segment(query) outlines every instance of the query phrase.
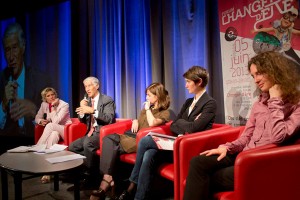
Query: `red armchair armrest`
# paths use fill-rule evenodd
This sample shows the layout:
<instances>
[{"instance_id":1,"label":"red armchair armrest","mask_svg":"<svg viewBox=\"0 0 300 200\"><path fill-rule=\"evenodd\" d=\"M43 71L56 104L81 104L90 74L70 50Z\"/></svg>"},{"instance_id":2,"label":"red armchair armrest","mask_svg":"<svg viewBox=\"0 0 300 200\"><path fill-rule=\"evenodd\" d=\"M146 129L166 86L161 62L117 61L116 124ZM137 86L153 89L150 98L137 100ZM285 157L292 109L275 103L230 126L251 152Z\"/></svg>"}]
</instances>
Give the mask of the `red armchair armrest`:
<instances>
[{"instance_id":1,"label":"red armchair armrest","mask_svg":"<svg viewBox=\"0 0 300 200\"><path fill-rule=\"evenodd\" d=\"M170 126L172 122L172 121L169 122L163 125L154 127L144 128L138 131L136 138L136 142L137 146L142 137L146 136L150 131L155 132L161 133L164 134L171 134L170 130ZM120 155L120 160L123 162L131 164L134 164L136 159L136 153L131 153L129 154L124 154Z\"/></svg>"},{"instance_id":2,"label":"red armchair armrest","mask_svg":"<svg viewBox=\"0 0 300 200\"><path fill-rule=\"evenodd\" d=\"M244 129L244 127L226 127L228 128L213 129L202 132L198 134L192 134L176 139L174 145L174 175L175 173L174 182L174 193L175 191L174 199L178 200L183 198L184 189L185 185L185 181L188 173L189 165L191 158L206 150L217 148L219 145L236 139Z\"/></svg>"},{"instance_id":3,"label":"red armchair armrest","mask_svg":"<svg viewBox=\"0 0 300 200\"><path fill-rule=\"evenodd\" d=\"M267 199L278 200L284 199L295 200L300 198L300 194L299 185L300 175L299 171L300 167L300 147L299 143L294 145L276 147L276 145L267 145L261 148L257 148L252 150L241 152L236 159L234 167L234 177L235 181L234 185L234 189L231 193L223 194L229 200L237 200L241 199L246 200L250 200L254 199L259 200L263 200ZM220 199L224 199L221 194Z\"/></svg>"},{"instance_id":4,"label":"red armchair armrest","mask_svg":"<svg viewBox=\"0 0 300 200\"><path fill-rule=\"evenodd\" d=\"M79 138L84 136L87 130L87 128L86 124L80 122L79 119L75 118L72 118L72 124L67 125L66 124L64 133L65 141L65 145L69 145L68 146L74 141ZM103 130L105 130L105 127L110 126L112 126L119 123L119 122L130 121L129 119L121 119L117 118L116 121L116 123L103 126L100 130L100 137ZM102 141L101 138L100 141ZM101 143L100 146L101 148Z\"/></svg>"},{"instance_id":5,"label":"red armchair armrest","mask_svg":"<svg viewBox=\"0 0 300 200\"><path fill-rule=\"evenodd\" d=\"M175 167L174 163L164 163L160 165L158 169L158 173L161 174L159 175L169 180L174 181L174 177L175 177L174 173L174 169ZM212 129L219 129L219 128L223 129L231 127L230 125L224 124L218 124L214 123L212 127ZM184 136L176 138L176 140L181 140L181 138L187 137L191 137L187 135L184 135ZM205 133L205 131L200 132L191 134L190 135ZM170 130L165 130L170 132L166 134L171 135ZM175 144L179 144L178 142ZM177 153L176 156L178 153L177 151ZM174 154L175 156L175 153Z\"/></svg>"},{"instance_id":6,"label":"red armchair armrest","mask_svg":"<svg viewBox=\"0 0 300 200\"><path fill-rule=\"evenodd\" d=\"M150 132L154 132L164 134L173 136L171 135L173 135L170 130L170 128L172 121L167 122L166 124L154 127L145 128L140 130L137 134L136 139L136 143L138 147L138 145L139 141L144 137Z\"/></svg>"},{"instance_id":7,"label":"red armchair armrest","mask_svg":"<svg viewBox=\"0 0 300 200\"><path fill-rule=\"evenodd\" d=\"M87 130L87 128L86 124L82 123L77 119L78 120L74 120L77 118L72 118L72 122L71 124L67 124L64 129L64 144L68 146L74 141L79 138L84 136Z\"/></svg>"},{"instance_id":8,"label":"red armchair armrest","mask_svg":"<svg viewBox=\"0 0 300 200\"><path fill-rule=\"evenodd\" d=\"M42 134L45 127L38 124L35 125L34 134L34 139L35 145L37 143Z\"/></svg>"},{"instance_id":9,"label":"red armchair armrest","mask_svg":"<svg viewBox=\"0 0 300 200\"><path fill-rule=\"evenodd\" d=\"M116 119L116 123L103 126L100 130L100 136L99 134L100 144L100 148L97 152L98 155L101 155L103 140L104 137L110 134L116 133L121 134L122 134L126 131L131 129L132 121L131 119Z\"/></svg>"}]
</instances>

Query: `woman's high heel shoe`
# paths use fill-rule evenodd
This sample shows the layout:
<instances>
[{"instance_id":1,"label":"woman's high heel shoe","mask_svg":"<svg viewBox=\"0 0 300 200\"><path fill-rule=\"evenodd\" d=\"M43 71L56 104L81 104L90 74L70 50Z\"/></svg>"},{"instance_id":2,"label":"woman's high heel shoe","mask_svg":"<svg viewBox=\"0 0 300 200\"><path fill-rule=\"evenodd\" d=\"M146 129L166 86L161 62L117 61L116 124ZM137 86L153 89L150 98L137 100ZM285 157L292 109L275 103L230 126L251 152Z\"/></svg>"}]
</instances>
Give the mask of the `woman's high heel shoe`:
<instances>
[{"instance_id":1,"label":"woman's high heel shoe","mask_svg":"<svg viewBox=\"0 0 300 200\"><path fill-rule=\"evenodd\" d=\"M102 181L106 182L107 184L107 188L105 190L101 188L98 189L100 190L94 190L92 191L90 199L93 200L97 199L101 200L105 200L106 194L109 190L111 190L113 195L114 195L114 188L115 188L113 184L112 186L112 183L113 181L108 182L107 180L103 179Z\"/></svg>"},{"instance_id":2,"label":"woman's high heel shoe","mask_svg":"<svg viewBox=\"0 0 300 200\"><path fill-rule=\"evenodd\" d=\"M51 178L51 176L49 175L44 175L41 179L41 183L45 184L50 182Z\"/></svg>"}]
</instances>

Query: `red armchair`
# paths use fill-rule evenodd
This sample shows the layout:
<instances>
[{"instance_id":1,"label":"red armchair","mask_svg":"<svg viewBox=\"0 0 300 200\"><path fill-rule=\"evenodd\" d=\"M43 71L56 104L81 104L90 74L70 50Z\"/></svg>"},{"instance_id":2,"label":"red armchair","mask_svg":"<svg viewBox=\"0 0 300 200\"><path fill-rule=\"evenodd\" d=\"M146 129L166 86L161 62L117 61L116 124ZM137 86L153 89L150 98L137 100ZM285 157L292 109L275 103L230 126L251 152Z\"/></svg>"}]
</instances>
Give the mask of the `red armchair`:
<instances>
[{"instance_id":1,"label":"red armchair","mask_svg":"<svg viewBox=\"0 0 300 200\"><path fill-rule=\"evenodd\" d=\"M72 132L73 134L73 131L72 131L74 127L76 127L76 131L74 131L74 133L77 133L78 135L83 134L86 132L86 125L80 122L78 118L71 118L72 123L71 124L67 124L64 129L64 141L62 138L59 142L59 144L69 145L73 140L76 136L72 137L72 134L69 138L69 133ZM35 144L37 143L42 134L45 127L37 124L36 126L35 124L35 133L34 131Z\"/></svg>"},{"instance_id":2,"label":"red armchair","mask_svg":"<svg viewBox=\"0 0 300 200\"><path fill-rule=\"evenodd\" d=\"M174 189L175 197L178 192L176 188L180 188L176 180L179 180L179 163L180 159L174 157L174 163L165 163L160 166L158 172L161 176L175 182L174 183ZM102 138L108 134L117 133L121 134L130 129L132 123L131 121L127 123L107 125L101 129L100 140L100 150L97 152L99 156L101 154ZM176 139L174 145L174 156L179 154L179 147L175 148L181 143L179 142L184 138L191 138L197 135L217 133L219 131L225 130L233 127L224 124L214 124L211 130L201 132L183 136ZM170 126L172 122L169 122L164 125L156 127L147 128L140 130L137 134L137 146L140 140L140 139L147 135L151 131L163 134L169 135L173 135L170 130ZM128 154L124 154L120 155L120 160L130 164L134 164L136 159L136 153L132 153Z\"/></svg>"},{"instance_id":3,"label":"red armchair","mask_svg":"<svg viewBox=\"0 0 300 200\"><path fill-rule=\"evenodd\" d=\"M234 169L234 191L222 192L217 193L213 196L215 200L259 200L263 200L267 199L278 200L287 199L292 200L296 200L300 199L300 194L299 185L300 175L299 171L300 167L300 145L298 141L298 144L290 145L286 146L268 145L242 152L238 156L235 162Z\"/></svg>"},{"instance_id":4,"label":"red armchair","mask_svg":"<svg viewBox=\"0 0 300 200\"><path fill-rule=\"evenodd\" d=\"M181 150L179 151L180 147L179 147L182 140L186 138L186 139L191 140L198 135L209 134L207 135L214 134L215 134L224 130L232 128L230 125L222 124L218 124L214 123L212 129L205 131L200 132L182 136L177 138L174 143L174 148L173 153L174 163L162 163L158 169L158 173L163 177L169 180L174 181L174 199L179 199L179 188L180 184L179 183L181 175L180 165L181 159L187 159L186 155L182 154L181 154ZM179 155L182 155L180 159Z\"/></svg>"},{"instance_id":5,"label":"red armchair","mask_svg":"<svg viewBox=\"0 0 300 200\"><path fill-rule=\"evenodd\" d=\"M87 128L86 124L80 122L78 118L71 118L72 122L72 123L65 126L64 131L64 144L68 146L74 141L79 138L85 135Z\"/></svg>"},{"instance_id":6,"label":"red armchair","mask_svg":"<svg viewBox=\"0 0 300 200\"><path fill-rule=\"evenodd\" d=\"M67 124L64 129L64 140L61 139L58 143L63 144L69 146L71 143L72 142L81 137L84 136L87 130L86 124L80 122L78 118L71 118L72 122L71 124ZM43 126L37 125L35 127L35 144L41 136L43 132L44 128ZM119 123L120 122L129 122L132 120L128 119L124 119L118 118L117 117L116 122L114 125ZM101 130L105 127L104 125L101 129ZM107 125L105 126L110 126L111 125Z\"/></svg>"},{"instance_id":7,"label":"red armchair","mask_svg":"<svg viewBox=\"0 0 300 200\"><path fill-rule=\"evenodd\" d=\"M128 119L124 120L122 120L122 123L117 123L111 124L104 126L100 129L100 148L97 152L98 155L101 155L101 150L103 142L103 138L108 135L110 134L117 133L123 133L127 130L131 129L132 120Z\"/></svg>"},{"instance_id":8,"label":"red armchair","mask_svg":"<svg viewBox=\"0 0 300 200\"><path fill-rule=\"evenodd\" d=\"M104 127L100 130L100 148L97 152L98 155L101 155L101 151L103 140L104 137L110 134L114 133L123 134L126 130L130 130L131 129L132 121L127 120L122 123L119 123L108 125ZM136 139L137 139L137 145L141 138L148 134L150 131L168 134L170 135L170 126L172 122L170 121L164 125L153 127L145 128L139 131L138 131ZM128 154L124 154L120 156L120 160L127 163L133 164L135 163L136 153L132 153Z\"/></svg>"},{"instance_id":9,"label":"red armchair","mask_svg":"<svg viewBox=\"0 0 300 200\"><path fill-rule=\"evenodd\" d=\"M213 133L217 130L221 130L226 129L231 127L230 125L222 124L218 124L214 123L211 130L204 131L191 134L182 136L177 138L174 143L174 151L173 152L175 157L175 154L177 155L179 152L178 153L178 148L175 148L175 146L179 144L182 138L194 136L193 135L199 134L206 133L206 132ZM174 167L175 160L174 158L174 163L165 163L160 166L158 170L159 170L159 174L163 177L172 181L174 181L174 176L175 178L174 171L175 170ZM173 135L170 133L168 133L168 135ZM175 153L175 149L177 149L177 152Z\"/></svg>"},{"instance_id":10,"label":"red armchair","mask_svg":"<svg viewBox=\"0 0 300 200\"><path fill-rule=\"evenodd\" d=\"M84 136L87 130L86 124L79 122L78 118L78 123L73 123L68 126L68 124L65 128L65 131L64 136L67 143L66 145L68 145L70 144L77 139ZM101 137L102 129L103 129L107 126L115 125L121 123L131 121L130 119L116 118L116 123L103 126L100 130L100 139ZM101 139L100 140L101 142ZM101 144L100 145L101 147Z\"/></svg>"},{"instance_id":11,"label":"red armchair","mask_svg":"<svg viewBox=\"0 0 300 200\"><path fill-rule=\"evenodd\" d=\"M234 128L233 127L229 128L226 128L222 130L217 131L211 130L206 131L201 134L192 134L185 137L180 138L175 141L174 148L174 160L175 166L174 171L175 169L174 175L175 173L174 182L174 200L179 200L183 199L185 184L191 158L206 150L218 147L219 145L236 139L244 129L244 127L238 127Z\"/></svg>"},{"instance_id":12,"label":"red armchair","mask_svg":"<svg viewBox=\"0 0 300 200\"><path fill-rule=\"evenodd\" d=\"M170 126L172 122L173 121L169 121L169 122L163 125L155 127L151 127L142 129L137 133L136 141L137 147L139 142L139 141L149 133L150 131L159 133L169 135L171 135ZM134 164L136 160L136 153L133 153L129 154L124 154L120 155L120 159L123 163L124 162L131 164Z\"/></svg>"},{"instance_id":13,"label":"red armchair","mask_svg":"<svg viewBox=\"0 0 300 200\"><path fill-rule=\"evenodd\" d=\"M215 193L213 199L216 200L259 200L270 199L274 200L287 199L299 199L300 195L299 185L300 175L298 172L300 167L300 145L298 144L290 146L281 147L271 144L254 149L242 152L238 156L235 162L235 167L234 174L235 180L234 187L234 191L223 192ZM174 159L174 163L179 163L178 171L175 174L179 177L175 177L175 194L174 199L176 200L183 199L184 190L189 167L189 162L191 158L197 155L202 151L218 147L219 145L236 139L241 134L245 127L236 127L234 128L227 129L211 134L207 133L203 134L193 135L181 139L174 147L178 153Z\"/></svg>"}]
</instances>

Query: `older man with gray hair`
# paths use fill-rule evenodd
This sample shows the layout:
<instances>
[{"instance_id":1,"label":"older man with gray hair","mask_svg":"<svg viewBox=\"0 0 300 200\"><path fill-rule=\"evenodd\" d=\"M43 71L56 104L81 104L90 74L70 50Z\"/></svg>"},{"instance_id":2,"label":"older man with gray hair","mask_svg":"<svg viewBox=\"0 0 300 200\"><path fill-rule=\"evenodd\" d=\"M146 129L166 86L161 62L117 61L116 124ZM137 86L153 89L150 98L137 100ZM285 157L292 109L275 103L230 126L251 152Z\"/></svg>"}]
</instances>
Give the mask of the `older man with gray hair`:
<instances>
[{"instance_id":1,"label":"older man with gray hair","mask_svg":"<svg viewBox=\"0 0 300 200\"><path fill-rule=\"evenodd\" d=\"M76 110L80 121L87 124L87 131L85 135L71 143L69 147L69 150L86 156L85 164L87 168L86 172L87 178L87 184L95 182L91 180L97 180L97 175L99 171L99 157L95 152L100 148L99 139L99 132L101 127L105 125L110 124L115 122L115 104L114 100L110 97L101 93L99 90L100 85L98 79L94 77L87 77L83 82L85 89L86 93L83 99L81 100L80 105Z\"/></svg>"}]
</instances>

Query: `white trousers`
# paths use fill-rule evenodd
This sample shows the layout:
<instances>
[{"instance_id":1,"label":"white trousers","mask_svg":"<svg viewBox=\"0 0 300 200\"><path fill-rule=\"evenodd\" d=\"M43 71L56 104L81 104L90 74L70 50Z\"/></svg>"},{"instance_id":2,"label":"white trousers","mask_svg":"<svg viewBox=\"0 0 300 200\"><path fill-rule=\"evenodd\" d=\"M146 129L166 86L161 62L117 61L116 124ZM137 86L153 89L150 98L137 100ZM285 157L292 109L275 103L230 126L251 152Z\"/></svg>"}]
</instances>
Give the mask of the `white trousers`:
<instances>
[{"instance_id":1,"label":"white trousers","mask_svg":"<svg viewBox=\"0 0 300 200\"><path fill-rule=\"evenodd\" d=\"M45 127L45 128L42 135L39 140L38 139L37 145L46 144L46 148L50 148L53 144L57 144L60 138L64 139L64 125L61 125L53 123L48 123Z\"/></svg>"}]
</instances>

